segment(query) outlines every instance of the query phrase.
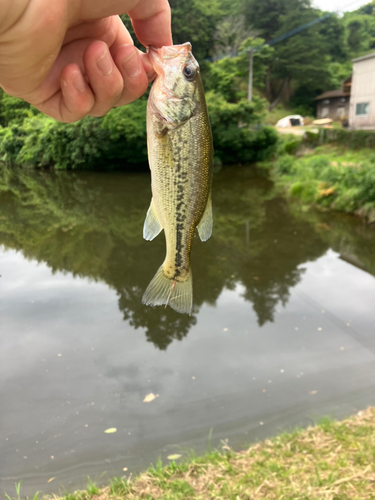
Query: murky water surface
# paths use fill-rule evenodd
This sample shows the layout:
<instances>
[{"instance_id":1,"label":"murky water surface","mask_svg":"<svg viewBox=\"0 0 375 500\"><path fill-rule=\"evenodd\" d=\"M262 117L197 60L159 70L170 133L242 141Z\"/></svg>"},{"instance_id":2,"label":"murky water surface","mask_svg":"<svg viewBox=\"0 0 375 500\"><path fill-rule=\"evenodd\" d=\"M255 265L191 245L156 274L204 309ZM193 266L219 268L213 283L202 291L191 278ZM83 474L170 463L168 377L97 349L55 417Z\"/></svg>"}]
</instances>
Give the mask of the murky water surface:
<instances>
[{"instance_id":1,"label":"murky water surface","mask_svg":"<svg viewBox=\"0 0 375 500\"><path fill-rule=\"evenodd\" d=\"M213 447L226 439L234 448L300 425L305 425L324 415L342 417L375 403L375 227L367 227L354 217L303 211L274 196L268 182L254 178L251 168L222 169L214 178L214 236L204 244L196 239L193 250L194 312L191 317L163 308L147 308L141 304L142 294L164 258L165 244L163 234L151 243L142 240L142 227L150 199L150 178L148 174L44 173L0 170L0 494L14 493L14 482L23 479L23 494L70 491L86 485L86 475L103 484L109 477L136 472L168 454L204 451L211 428ZM158 397L148 404L142 401L150 392ZM117 428L117 433L105 434L107 428Z\"/></svg>"}]
</instances>

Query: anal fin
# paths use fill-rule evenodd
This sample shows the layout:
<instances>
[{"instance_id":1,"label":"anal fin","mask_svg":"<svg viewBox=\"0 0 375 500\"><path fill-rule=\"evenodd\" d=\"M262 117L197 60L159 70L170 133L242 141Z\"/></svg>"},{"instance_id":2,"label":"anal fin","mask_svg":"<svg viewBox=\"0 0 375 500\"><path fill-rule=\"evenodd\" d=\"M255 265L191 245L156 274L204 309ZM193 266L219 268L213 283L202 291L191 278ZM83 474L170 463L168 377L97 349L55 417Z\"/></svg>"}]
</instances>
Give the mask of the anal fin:
<instances>
[{"instance_id":1,"label":"anal fin","mask_svg":"<svg viewBox=\"0 0 375 500\"><path fill-rule=\"evenodd\" d=\"M143 235L144 239L150 241L154 239L163 229L161 225L158 217L156 212L155 205L152 198L146 217L143 229Z\"/></svg>"},{"instance_id":2,"label":"anal fin","mask_svg":"<svg viewBox=\"0 0 375 500\"><path fill-rule=\"evenodd\" d=\"M200 238L203 242L209 239L212 233L213 221L212 210L212 206L211 195L210 193L207 203L205 211L200 222L197 227L198 233Z\"/></svg>"}]
</instances>

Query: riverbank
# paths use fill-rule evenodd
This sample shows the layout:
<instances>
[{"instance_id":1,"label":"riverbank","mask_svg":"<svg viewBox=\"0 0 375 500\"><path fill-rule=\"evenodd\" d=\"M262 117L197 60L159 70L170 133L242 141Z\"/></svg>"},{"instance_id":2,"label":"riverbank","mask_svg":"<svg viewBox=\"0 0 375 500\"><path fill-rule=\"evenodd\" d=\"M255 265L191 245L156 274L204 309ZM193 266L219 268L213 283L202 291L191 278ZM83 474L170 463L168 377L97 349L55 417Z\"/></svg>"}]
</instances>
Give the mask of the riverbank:
<instances>
[{"instance_id":1,"label":"riverbank","mask_svg":"<svg viewBox=\"0 0 375 500\"><path fill-rule=\"evenodd\" d=\"M282 193L290 197L299 199L303 205L303 210L313 205L325 209L335 210L359 216L369 223L375 223L375 156L374 149L370 147L355 148L346 147L340 144L326 144L316 147L310 147L308 141L288 137L280 140L279 154L268 166L272 173L273 180Z\"/></svg>"},{"instance_id":2,"label":"riverbank","mask_svg":"<svg viewBox=\"0 0 375 500\"><path fill-rule=\"evenodd\" d=\"M339 422L335 422L325 419L317 426L284 434L257 444L244 451L235 452L224 443L221 450L181 463L173 462L164 468L161 463L134 478L115 478L107 488L99 489L91 481L86 491L77 492L60 497L52 497L66 500L155 499L182 500L189 499L253 499L307 499L311 500L334 499L369 500L375 498L375 407L359 412L356 416ZM179 455L169 457L178 460Z\"/></svg>"}]
</instances>

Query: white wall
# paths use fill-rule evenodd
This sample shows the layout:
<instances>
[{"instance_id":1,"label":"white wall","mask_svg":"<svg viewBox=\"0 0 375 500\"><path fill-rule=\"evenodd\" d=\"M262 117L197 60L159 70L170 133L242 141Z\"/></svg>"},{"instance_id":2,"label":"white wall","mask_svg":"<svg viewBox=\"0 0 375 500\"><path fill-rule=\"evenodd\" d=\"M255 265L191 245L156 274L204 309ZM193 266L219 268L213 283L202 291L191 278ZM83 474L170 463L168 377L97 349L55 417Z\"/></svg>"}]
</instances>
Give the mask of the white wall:
<instances>
[{"instance_id":1,"label":"white wall","mask_svg":"<svg viewBox=\"0 0 375 500\"><path fill-rule=\"evenodd\" d=\"M353 63L353 76L351 93L350 104L349 123L350 127L358 129L375 129L375 57ZM370 110L368 116L356 116L356 105L359 103L365 103L370 102Z\"/></svg>"}]
</instances>

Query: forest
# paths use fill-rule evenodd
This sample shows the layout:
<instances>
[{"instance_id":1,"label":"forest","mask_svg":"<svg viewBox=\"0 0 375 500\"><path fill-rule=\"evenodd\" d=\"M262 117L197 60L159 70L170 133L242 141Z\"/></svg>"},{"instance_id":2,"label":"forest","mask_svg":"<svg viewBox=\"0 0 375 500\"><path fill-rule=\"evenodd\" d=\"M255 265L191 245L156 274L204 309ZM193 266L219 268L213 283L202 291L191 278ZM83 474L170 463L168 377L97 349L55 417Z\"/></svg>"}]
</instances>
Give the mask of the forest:
<instances>
[{"instance_id":1,"label":"forest","mask_svg":"<svg viewBox=\"0 0 375 500\"><path fill-rule=\"evenodd\" d=\"M277 135L273 128L265 125L267 113L279 99L285 109L305 115L313 115L315 111L314 98L323 91L339 88L341 81L351 74L351 59L375 50L375 0L354 11L341 14L324 12L312 6L311 0L195 0L170 0L172 11L172 31L175 43L192 42L195 56L200 62L215 144L215 162L220 163L247 163L266 160L276 151ZM146 136L146 109L147 95L128 106L114 109L102 118L87 117L75 124L62 124L41 114L34 108L23 101L7 95L0 89L0 159L8 164L40 168L53 167L59 169L128 168L143 168L147 163ZM249 51L254 47L254 94L252 102L247 101ZM284 35L310 23L314 24L296 34L283 39ZM133 29L127 16L121 16L131 33Z\"/></svg>"}]
</instances>

